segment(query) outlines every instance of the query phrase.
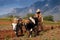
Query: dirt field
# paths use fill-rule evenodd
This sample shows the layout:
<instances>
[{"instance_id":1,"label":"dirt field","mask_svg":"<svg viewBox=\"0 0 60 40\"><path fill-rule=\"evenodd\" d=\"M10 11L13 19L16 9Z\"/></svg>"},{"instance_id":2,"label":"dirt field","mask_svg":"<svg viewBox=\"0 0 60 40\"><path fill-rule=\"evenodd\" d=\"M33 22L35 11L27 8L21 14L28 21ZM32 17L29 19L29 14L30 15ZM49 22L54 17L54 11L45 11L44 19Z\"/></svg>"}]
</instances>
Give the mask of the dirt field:
<instances>
[{"instance_id":1,"label":"dirt field","mask_svg":"<svg viewBox=\"0 0 60 40\"><path fill-rule=\"evenodd\" d=\"M45 31L40 32L40 35L39 36L30 38L26 37L26 35L22 37L16 37L16 36L13 30L0 30L0 40L60 40L60 28L55 28L57 29L53 29Z\"/></svg>"},{"instance_id":2,"label":"dirt field","mask_svg":"<svg viewBox=\"0 0 60 40\"><path fill-rule=\"evenodd\" d=\"M60 40L60 25L44 25L43 29L44 27L44 31L40 32L40 35L36 37L28 38L27 39L26 35L22 37L16 37L16 36L13 30L12 31L11 21L0 21L0 40Z\"/></svg>"}]
</instances>

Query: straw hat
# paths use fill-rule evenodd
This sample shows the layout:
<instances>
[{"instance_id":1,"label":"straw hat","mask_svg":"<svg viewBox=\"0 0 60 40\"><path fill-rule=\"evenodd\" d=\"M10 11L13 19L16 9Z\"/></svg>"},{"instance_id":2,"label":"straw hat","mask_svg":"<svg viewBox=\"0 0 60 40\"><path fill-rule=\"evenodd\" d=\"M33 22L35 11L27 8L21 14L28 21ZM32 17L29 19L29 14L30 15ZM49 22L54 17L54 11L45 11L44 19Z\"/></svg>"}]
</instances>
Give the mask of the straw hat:
<instances>
[{"instance_id":1,"label":"straw hat","mask_svg":"<svg viewBox=\"0 0 60 40\"><path fill-rule=\"evenodd\" d=\"M38 9L37 8L36 12L40 12L42 10Z\"/></svg>"}]
</instances>

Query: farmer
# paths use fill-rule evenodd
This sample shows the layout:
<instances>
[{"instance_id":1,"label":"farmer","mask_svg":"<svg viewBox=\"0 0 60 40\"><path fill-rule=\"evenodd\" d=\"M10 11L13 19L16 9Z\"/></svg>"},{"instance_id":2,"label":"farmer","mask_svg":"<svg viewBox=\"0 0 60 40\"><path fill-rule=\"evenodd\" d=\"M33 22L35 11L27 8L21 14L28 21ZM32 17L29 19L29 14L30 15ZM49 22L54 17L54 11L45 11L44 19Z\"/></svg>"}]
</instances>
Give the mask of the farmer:
<instances>
[{"instance_id":1,"label":"farmer","mask_svg":"<svg viewBox=\"0 0 60 40\"><path fill-rule=\"evenodd\" d=\"M12 27L15 33L16 33L16 28L17 22L17 18L14 18L12 23Z\"/></svg>"},{"instance_id":2,"label":"farmer","mask_svg":"<svg viewBox=\"0 0 60 40\"><path fill-rule=\"evenodd\" d=\"M36 14L33 16L36 18L38 18L38 24L37 25L38 29L37 27L38 32L42 30L43 30L42 24L43 22L43 18L41 14L41 10L39 9L37 9Z\"/></svg>"}]
</instances>

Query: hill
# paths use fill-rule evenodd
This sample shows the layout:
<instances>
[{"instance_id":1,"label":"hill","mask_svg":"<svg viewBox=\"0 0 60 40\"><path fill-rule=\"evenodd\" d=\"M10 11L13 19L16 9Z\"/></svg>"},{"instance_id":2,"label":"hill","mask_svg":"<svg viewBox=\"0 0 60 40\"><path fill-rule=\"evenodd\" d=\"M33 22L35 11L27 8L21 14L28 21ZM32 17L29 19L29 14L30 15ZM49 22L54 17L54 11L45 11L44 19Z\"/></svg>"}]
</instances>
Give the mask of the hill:
<instances>
[{"instance_id":1,"label":"hill","mask_svg":"<svg viewBox=\"0 0 60 40\"><path fill-rule=\"evenodd\" d=\"M34 3L28 7L22 8L13 8L13 12L12 10L11 12L4 15L1 15L0 17L5 17L11 15L15 15L23 17L27 15L29 13L35 13L35 12L38 8L42 10L41 11L43 15L44 16L49 15L53 15L55 20L60 20L59 16L60 18L59 14L60 16L60 0L46 0L44 1L38 1Z\"/></svg>"}]
</instances>

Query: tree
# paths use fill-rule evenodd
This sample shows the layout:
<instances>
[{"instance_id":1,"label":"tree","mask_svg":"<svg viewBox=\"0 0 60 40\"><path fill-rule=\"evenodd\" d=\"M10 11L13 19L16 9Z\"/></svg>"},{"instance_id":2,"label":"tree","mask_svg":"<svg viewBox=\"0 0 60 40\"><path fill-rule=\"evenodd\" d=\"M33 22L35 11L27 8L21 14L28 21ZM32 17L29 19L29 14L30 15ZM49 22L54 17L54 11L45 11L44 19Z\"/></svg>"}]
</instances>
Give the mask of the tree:
<instances>
[{"instance_id":1,"label":"tree","mask_svg":"<svg viewBox=\"0 0 60 40\"><path fill-rule=\"evenodd\" d=\"M13 15L10 15L7 17L12 18L13 18Z\"/></svg>"},{"instance_id":2,"label":"tree","mask_svg":"<svg viewBox=\"0 0 60 40\"><path fill-rule=\"evenodd\" d=\"M24 19L34 16L34 14L32 13L27 14L24 18L23 16Z\"/></svg>"},{"instance_id":3,"label":"tree","mask_svg":"<svg viewBox=\"0 0 60 40\"><path fill-rule=\"evenodd\" d=\"M31 13L32 14L27 14L27 17L31 17L35 15Z\"/></svg>"}]
</instances>

